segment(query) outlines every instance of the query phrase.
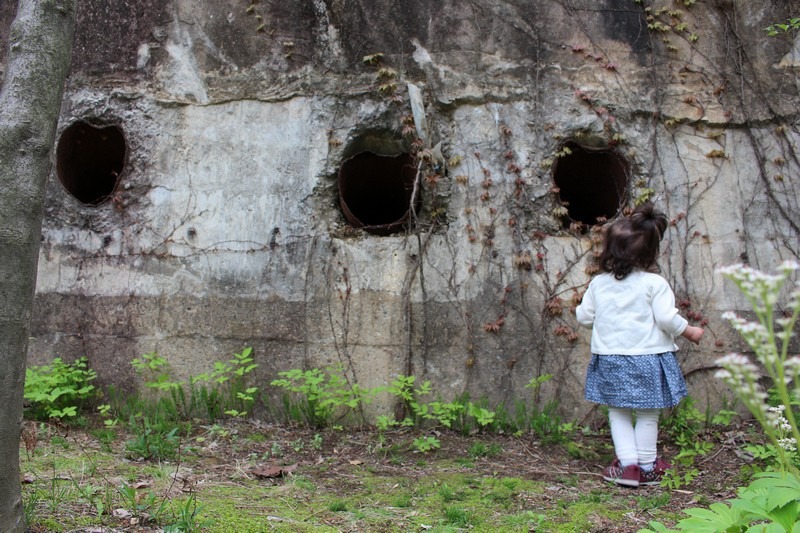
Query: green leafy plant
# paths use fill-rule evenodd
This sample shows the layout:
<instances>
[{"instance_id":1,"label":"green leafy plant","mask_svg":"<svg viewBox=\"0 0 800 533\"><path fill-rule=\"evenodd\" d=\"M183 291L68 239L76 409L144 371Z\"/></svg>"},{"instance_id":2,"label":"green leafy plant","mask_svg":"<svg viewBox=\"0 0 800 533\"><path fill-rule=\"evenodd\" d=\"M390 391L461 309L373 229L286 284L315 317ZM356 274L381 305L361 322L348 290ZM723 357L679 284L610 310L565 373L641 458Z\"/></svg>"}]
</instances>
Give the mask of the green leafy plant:
<instances>
[{"instance_id":1,"label":"green leafy plant","mask_svg":"<svg viewBox=\"0 0 800 533\"><path fill-rule=\"evenodd\" d=\"M72 486L71 481L67 479L60 479L58 476L54 475L50 478L49 488L44 499L51 512L54 512L60 509L67 500L71 498Z\"/></svg>"},{"instance_id":2,"label":"green leafy plant","mask_svg":"<svg viewBox=\"0 0 800 533\"><path fill-rule=\"evenodd\" d=\"M746 531L783 532L791 532L798 531L800 512L800 480L796 473L782 472L766 472L755 475L756 479L747 487L739 490L737 498L729 499L728 503L714 502L707 508L692 508L685 511L688 517L680 520L675 529L671 529L658 522L650 522L651 529L641 529L638 533L719 532L742 532Z\"/></svg>"},{"instance_id":3,"label":"green leafy plant","mask_svg":"<svg viewBox=\"0 0 800 533\"><path fill-rule=\"evenodd\" d=\"M142 494L133 486L123 483L116 489L128 511L135 517L144 519L149 518L158 523L165 515L169 508L167 498L159 498L152 490Z\"/></svg>"},{"instance_id":4,"label":"green leafy plant","mask_svg":"<svg viewBox=\"0 0 800 533\"><path fill-rule=\"evenodd\" d=\"M327 509L332 512L344 512L348 510L347 502L343 500L336 500L331 502Z\"/></svg>"},{"instance_id":5,"label":"green leafy plant","mask_svg":"<svg viewBox=\"0 0 800 533\"><path fill-rule=\"evenodd\" d=\"M222 418L226 415L236 418L242 418L248 415L254 403L258 387L247 385L247 377L258 365L253 361L252 348L247 347L227 361L215 361L212 370L190 378L186 381L178 381L172 377L167 360L155 352L148 353L131 361L134 368L143 378L147 387L159 393L166 393L166 397L157 395L152 400L151 407L157 407L181 419L202 418L212 420Z\"/></svg>"},{"instance_id":6,"label":"green leafy plant","mask_svg":"<svg viewBox=\"0 0 800 533\"><path fill-rule=\"evenodd\" d=\"M291 393L283 397L284 410L289 420L305 423L313 427L335 427L334 422L353 415L358 408L380 393L388 393L399 400L402 419L398 419L392 414L379 414L375 418L379 447L385 442L385 433L391 429L406 427L442 427L468 434L478 431L500 431L518 434L531 428L545 443L560 443L578 428L575 423L563 423L557 413L557 401L547 401L542 408L537 407L537 389L553 377L549 374L532 378L528 386L533 389L532 408L522 401L517 404L513 417L501 404L496 412L489 408L485 399L473 403L465 393L449 402L440 399L425 401L426 397L432 395L432 389L429 381L419 383L415 376L398 375L388 386L365 389L351 384L341 376L341 368L325 370L315 369L305 370L295 369L279 373L280 379L273 380L271 385ZM426 439L417 439L412 445L420 451L430 449L434 441Z\"/></svg>"},{"instance_id":7,"label":"green leafy plant","mask_svg":"<svg viewBox=\"0 0 800 533\"><path fill-rule=\"evenodd\" d=\"M441 447L441 442L436 437L426 436L425 436L414 439L413 446L417 451L425 453Z\"/></svg>"},{"instance_id":8,"label":"green leafy plant","mask_svg":"<svg viewBox=\"0 0 800 533\"><path fill-rule=\"evenodd\" d=\"M273 442L271 445L269 453L269 457L274 458L278 458L282 456L283 454L283 449L279 442Z\"/></svg>"},{"instance_id":9,"label":"green leafy plant","mask_svg":"<svg viewBox=\"0 0 800 533\"><path fill-rule=\"evenodd\" d=\"M35 523L36 519L37 508L42 500L44 499L44 496L40 490L34 490L23 501L23 506L25 521L26 524L30 524Z\"/></svg>"},{"instance_id":10,"label":"green leafy plant","mask_svg":"<svg viewBox=\"0 0 800 533\"><path fill-rule=\"evenodd\" d=\"M423 397L431 394L431 383L427 381L415 386L416 376L410 376L398 375L390 384L387 388L387 392L400 400L403 410L406 415L406 420L400 423L402 425L412 426L420 422L421 419L427 417L429 413L430 407L421 400ZM448 428L452 424L452 420L446 417L444 423Z\"/></svg>"},{"instance_id":11,"label":"green leafy plant","mask_svg":"<svg viewBox=\"0 0 800 533\"><path fill-rule=\"evenodd\" d=\"M175 459L180 444L179 427L153 421L148 416L133 416L128 424L135 432L134 438L126 442L126 448L132 458L142 458L150 460Z\"/></svg>"},{"instance_id":12,"label":"green leafy plant","mask_svg":"<svg viewBox=\"0 0 800 533\"><path fill-rule=\"evenodd\" d=\"M643 511L649 511L667 505L671 500L671 496L669 492L664 492L651 495L637 497L636 499L638 508Z\"/></svg>"},{"instance_id":13,"label":"green leafy plant","mask_svg":"<svg viewBox=\"0 0 800 533\"><path fill-rule=\"evenodd\" d=\"M672 459L673 467L666 472L663 482L664 486L673 489L677 489L689 484L700 474L700 470L695 466L695 462L698 457L705 455L713 449L713 443L702 439L702 433L706 426L706 416L697 409L693 398L687 397L682 400L661 423L662 430L672 441L678 447L679 451Z\"/></svg>"},{"instance_id":14,"label":"green leafy plant","mask_svg":"<svg viewBox=\"0 0 800 533\"><path fill-rule=\"evenodd\" d=\"M800 17L792 17L783 22L772 24L765 29L768 36L776 36L782 33L789 33L800 30Z\"/></svg>"},{"instance_id":15,"label":"green leafy plant","mask_svg":"<svg viewBox=\"0 0 800 533\"><path fill-rule=\"evenodd\" d=\"M455 490L446 483L442 483L437 492L444 502L451 502L459 499L459 496Z\"/></svg>"},{"instance_id":16,"label":"green leafy plant","mask_svg":"<svg viewBox=\"0 0 800 533\"><path fill-rule=\"evenodd\" d=\"M789 346L800 311L800 288L796 288L791 292L787 311L777 310L778 299L789 276L800 267L796 262L784 262L778 274L770 275L739 265L720 270L726 277L735 283L748 300L757 320L749 321L731 312L723 314L752 350L760 369L745 355L733 353L720 358L717 363L722 369L715 375L726 382L759 423L766 436L778 453L781 469L797 473L795 459L800 432L792 405L800 390L800 356L789 356ZM771 380L773 391L771 396L762 389L760 381L761 368Z\"/></svg>"},{"instance_id":17,"label":"green leafy plant","mask_svg":"<svg viewBox=\"0 0 800 533\"><path fill-rule=\"evenodd\" d=\"M168 371L168 364L166 359L155 352L151 352L142 355L140 358L134 358L130 363L138 373L147 378L145 385L150 388L161 390L170 390L180 388L181 384L172 380Z\"/></svg>"},{"instance_id":18,"label":"green leafy plant","mask_svg":"<svg viewBox=\"0 0 800 533\"><path fill-rule=\"evenodd\" d=\"M247 347L239 353L235 353L233 357L224 368L225 372L219 373L214 380L221 385L227 385L227 395L229 407L225 414L232 414L228 411L237 411L234 416L241 417L246 415L247 411L254 402L258 387L252 386L247 387L246 380L247 375L253 372L258 366L254 361L251 347Z\"/></svg>"},{"instance_id":19,"label":"green leafy plant","mask_svg":"<svg viewBox=\"0 0 800 533\"><path fill-rule=\"evenodd\" d=\"M451 402L434 401L427 404L427 413L423 416L428 420L432 420L441 425L450 429L459 429L463 432L468 431L467 421L465 419L465 413L469 413L471 403L462 399L458 398ZM488 412L483 416L489 416L493 419L493 413Z\"/></svg>"},{"instance_id":20,"label":"green leafy plant","mask_svg":"<svg viewBox=\"0 0 800 533\"><path fill-rule=\"evenodd\" d=\"M102 404L97 407L97 411L104 420L104 426L110 429L114 427L118 424L119 420L116 418L110 418L111 416L112 406L109 404Z\"/></svg>"},{"instance_id":21,"label":"green leafy plant","mask_svg":"<svg viewBox=\"0 0 800 533\"><path fill-rule=\"evenodd\" d=\"M197 498L195 493L191 493L188 498L179 503L176 514L175 522L164 527L164 533L194 533L202 531L209 521L199 519L199 515L204 506L197 504Z\"/></svg>"},{"instance_id":22,"label":"green leafy plant","mask_svg":"<svg viewBox=\"0 0 800 533\"><path fill-rule=\"evenodd\" d=\"M782 466L782 459L788 460L796 469L800 464L800 457L791 432L791 426L784 414L786 408L782 403L768 408L768 411L771 415L771 422L774 427L777 444L769 440L765 442L748 444L743 448L768 470L780 470ZM798 417L796 411L794 417Z\"/></svg>"},{"instance_id":23,"label":"green leafy plant","mask_svg":"<svg viewBox=\"0 0 800 533\"><path fill-rule=\"evenodd\" d=\"M112 506L112 491L107 485L105 487L89 483L83 485L72 479L73 484L80 495L95 511L98 516L103 516L106 511Z\"/></svg>"},{"instance_id":24,"label":"green leafy plant","mask_svg":"<svg viewBox=\"0 0 800 533\"><path fill-rule=\"evenodd\" d=\"M469 433L474 426L480 429L487 429L495 423L496 413L484 405L471 402L465 394L448 403L439 399L428 402L423 401L424 397L432 394L431 383L427 381L417 385L415 376L405 376L401 375L394 379L386 390L401 401L404 410L407 414L405 419L398 422L390 417L385 417L379 420L380 427L386 428L392 426L420 426L428 422L443 426L449 429L459 430L463 433Z\"/></svg>"},{"instance_id":25,"label":"green leafy plant","mask_svg":"<svg viewBox=\"0 0 800 533\"><path fill-rule=\"evenodd\" d=\"M644 532L745 531L800 531L800 471L795 463L799 432L796 418L791 407L800 387L800 356L788 356L789 345L800 310L800 290L796 287L790 292L787 310L778 311L778 301L788 277L800 268L796 262L783 262L777 274L767 274L740 264L720 269L721 274L734 283L748 301L756 319L749 321L732 312L723 314L751 349L758 366L746 355L735 353L729 354L715 361L720 368L715 377L723 380L757 420L770 446L763 449L776 452L775 470L755 474L754 479L747 487L740 488L736 498L711 504L708 508L695 508L686 510L687 517L678 522L675 529L670 529L658 522L652 522ZM772 381L773 398L781 402L777 407L769 404L770 397L761 385L761 369Z\"/></svg>"},{"instance_id":26,"label":"green leafy plant","mask_svg":"<svg viewBox=\"0 0 800 533\"><path fill-rule=\"evenodd\" d=\"M284 397L284 406L290 419L307 423L313 427L330 427L339 419L353 414L361 405L370 401L374 393L355 384L351 385L343 375L341 367L335 367L325 371L318 369L304 370L296 369L277 373L282 378L271 381L271 385L286 390L294 395Z\"/></svg>"},{"instance_id":27,"label":"green leafy plant","mask_svg":"<svg viewBox=\"0 0 800 533\"><path fill-rule=\"evenodd\" d=\"M27 416L35 420L45 421L52 418L63 419L76 417L84 404L94 397L96 393L95 386L90 383L96 378L96 372L88 368L86 358L81 358L71 363L66 363L60 358L55 358L50 364L46 365L28 367L26 371L26 378L24 388L24 398L30 402L30 406L26 412Z\"/></svg>"},{"instance_id":28,"label":"green leafy plant","mask_svg":"<svg viewBox=\"0 0 800 533\"><path fill-rule=\"evenodd\" d=\"M566 441L575 429L575 424L563 422L558 413L558 402L554 400L548 400L542 404L539 399L539 391L542 385L551 380L553 376L550 373L532 377L524 387L531 390L531 396L528 402L516 402L516 428L505 428L520 434L525 430L530 430L544 444L557 444Z\"/></svg>"},{"instance_id":29,"label":"green leafy plant","mask_svg":"<svg viewBox=\"0 0 800 533\"><path fill-rule=\"evenodd\" d=\"M466 528L470 525L471 519L470 515L463 508L452 506L444 506L444 517L447 524L459 528Z\"/></svg>"},{"instance_id":30,"label":"green leafy plant","mask_svg":"<svg viewBox=\"0 0 800 533\"><path fill-rule=\"evenodd\" d=\"M502 448L499 444L493 443L487 446L485 443L478 441L471 445L467 452L472 458L487 457L494 457L502 453Z\"/></svg>"},{"instance_id":31,"label":"green leafy plant","mask_svg":"<svg viewBox=\"0 0 800 533\"><path fill-rule=\"evenodd\" d=\"M481 428L485 428L494 422L495 417L495 413L483 407L470 403L468 409L469 415L474 418L476 422Z\"/></svg>"}]
</instances>

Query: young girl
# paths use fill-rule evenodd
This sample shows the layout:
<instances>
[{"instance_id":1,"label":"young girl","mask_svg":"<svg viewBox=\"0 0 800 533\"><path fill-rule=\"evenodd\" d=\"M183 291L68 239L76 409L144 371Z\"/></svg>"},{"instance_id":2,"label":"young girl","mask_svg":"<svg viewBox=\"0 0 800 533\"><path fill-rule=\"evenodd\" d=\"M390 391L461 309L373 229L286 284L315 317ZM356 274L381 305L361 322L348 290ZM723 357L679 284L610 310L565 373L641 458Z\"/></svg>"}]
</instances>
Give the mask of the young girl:
<instances>
[{"instance_id":1,"label":"young girl","mask_svg":"<svg viewBox=\"0 0 800 533\"><path fill-rule=\"evenodd\" d=\"M631 216L619 219L608 228L599 264L602 273L593 278L575 313L580 324L592 328L591 345L592 357L587 370L585 396L587 400L608 406L610 428L617 458L603 473L604 479L621 485L635 487L660 483L664 470L670 466L657 457L658 420L661 409L674 406L687 394L686 385L675 354L675 337L682 336L695 343L699 342L704 332L701 328L692 326L678 313L673 292L665 279L654 273L661 239L668 224L667 217L648 202L634 210Z\"/></svg>"}]
</instances>

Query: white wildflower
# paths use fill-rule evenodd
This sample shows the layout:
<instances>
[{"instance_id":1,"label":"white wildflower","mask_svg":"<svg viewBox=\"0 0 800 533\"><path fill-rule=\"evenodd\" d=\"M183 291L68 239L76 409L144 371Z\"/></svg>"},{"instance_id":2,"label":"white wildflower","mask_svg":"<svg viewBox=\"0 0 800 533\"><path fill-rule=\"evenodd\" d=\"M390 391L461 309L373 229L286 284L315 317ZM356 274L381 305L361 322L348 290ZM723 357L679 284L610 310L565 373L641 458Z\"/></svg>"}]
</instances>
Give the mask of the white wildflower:
<instances>
[{"instance_id":1,"label":"white wildflower","mask_svg":"<svg viewBox=\"0 0 800 533\"><path fill-rule=\"evenodd\" d=\"M756 352L760 361L766 366L773 368L777 366L780 362L779 355L774 343L763 342L760 346L755 346Z\"/></svg>"},{"instance_id":2,"label":"white wildflower","mask_svg":"<svg viewBox=\"0 0 800 533\"><path fill-rule=\"evenodd\" d=\"M724 369L721 369L716 372L715 371L714 378L719 379L727 382L728 380L732 379L732 375L729 371Z\"/></svg>"},{"instance_id":3,"label":"white wildflower","mask_svg":"<svg viewBox=\"0 0 800 533\"><path fill-rule=\"evenodd\" d=\"M797 288L791 292L789 297L790 299L788 303L789 307L793 309L797 309L800 305L800 288Z\"/></svg>"},{"instance_id":4,"label":"white wildflower","mask_svg":"<svg viewBox=\"0 0 800 533\"><path fill-rule=\"evenodd\" d=\"M764 298L767 305L773 307L777 304L778 298L778 294L775 292L770 292L766 294Z\"/></svg>"},{"instance_id":5,"label":"white wildflower","mask_svg":"<svg viewBox=\"0 0 800 533\"><path fill-rule=\"evenodd\" d=\"M734 264L732 265L720 267L715 270L722 275L729 276L736 275L744 266L741 264Z\"/></svg>"},{"instance_id":6,"label":"white wildflower","mask_svg":"<svg viewBox=\"0 0 800 533\"><path fill-rule=\"evenodd\" d=\"M785 344L789 342L794 335L794 333L792 329L784 329L777 333L778 338Z\"/></svg>"},{"instance_id":7,"label":"white wildflower","mask_svg":"<svg viewBox=\"0 0 800 533\"><path fill-rule=\"evenodd\" d=\"M721 316L724 320L733 321L735 321L739 319L738 315L735 312L731 311L725 311Z\"/></svg>"},{"instance_id":8,"label":"white wildflower","mask_svg":"<svg viewBox=\"0 0 800 533\"><path fill-rule=\"evenodd\" d=\"M750 360L747 356L736 353L730 353L714 361L715 364L726 369L733 374L742 374L749 375L754 378L758 378L758 369Z\"/></svg>"},{"instance_id":9,"label":"white wildflower","mask_svg":"<svg viewBox=\"0 0 800 533\"><path fill-rule=\"evenodd\" d=\"M789 373L795 373L800 372L800 356L794 356L785 360L783 364L785 370Z\"/></svg>"},{"instance_id":10,"label":"white wildflower","mask_svg":"<svg viewBox=\"0 0 800 533\"><path fill-rule=\"evenodd\" d=\"M744 323L737 322L737 329L744 335L750 335L761 338L768 337L768 332L766 328L763 324L756 322L742 322Z\"/></svg>"},{"instance_id":11,"label":"white wildflower","mask_svg":"<svg viewBox=\"0 0 800 533\"><path fill-rule=\"evenodd\" d=\"M772 385L783 398L800 387L800 355L786 357L786 350L793 335L800 306L800 288L793 278L800 267L800 262L792 260L781 263L776 274L769 274L738 264L716 270L734 283L749 301L758 321L751 322L730 311L723 313L722 318L728 321L752 350L754 358L773 379ZM760 371L756 364L744 355L732 353L718 359L716 363L720 368L714 376L724 381L762 423L774 446L778 446L789 453L781 453L780 462L785 463L788 457L797 457L798 429L784 416L789 410L784 404L769 408L767 392L759 385ZM793 312L781 315L777 312L779 296L789 292L788 308ZM791 279L793 286L790 290L783 292L784 284Z\"/></svg>"}]
</instances>

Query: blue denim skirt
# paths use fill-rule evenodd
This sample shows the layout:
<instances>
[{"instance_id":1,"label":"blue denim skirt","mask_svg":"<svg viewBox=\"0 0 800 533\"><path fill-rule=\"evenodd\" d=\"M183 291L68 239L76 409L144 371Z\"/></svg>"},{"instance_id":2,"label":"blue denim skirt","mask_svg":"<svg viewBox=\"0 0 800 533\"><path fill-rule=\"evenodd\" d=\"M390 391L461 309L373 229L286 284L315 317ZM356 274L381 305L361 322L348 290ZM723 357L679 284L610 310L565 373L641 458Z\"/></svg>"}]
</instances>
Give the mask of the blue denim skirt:
<instances>
[{"instance_id":1,"label":"blue denim skirt","mask_svg":"<svg viewBox=\"0 0 800 533\"><path fill-rule=\"evenodd\" d=\"M688 395L686 384L679 364L673 351L660 354L627 356L623 355L601 355L593 354L587 369L585 391L585 398L590 401L618 408L665 408L677 405L683 397Z\"/></svg>"}]
</instances>

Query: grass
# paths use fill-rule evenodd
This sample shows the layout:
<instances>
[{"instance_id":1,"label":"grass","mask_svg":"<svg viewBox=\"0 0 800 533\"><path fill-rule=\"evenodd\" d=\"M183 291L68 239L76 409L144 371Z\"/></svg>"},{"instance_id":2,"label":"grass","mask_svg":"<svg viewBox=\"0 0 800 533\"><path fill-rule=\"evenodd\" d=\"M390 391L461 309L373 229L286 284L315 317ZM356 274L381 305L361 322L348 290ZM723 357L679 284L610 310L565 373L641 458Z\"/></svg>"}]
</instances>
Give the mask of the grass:
<instances>
[{"instance_id":1,"label":"grass","mask_svg":"<svg viewBox=\"0 0 800 533\"><path fill-rule=\"evenodd\" d=\"M230 531L530 531L634 531L651 518L674 524L681 503L672 500L670 493L641 491L635 494L602 484L596 473L612 459L611 439L558 418L554 401L531 410L521 403L513 419L503 407L492 413L486 404L461 397L448 404L431 400L430 383L417 383L413 377L399 377L389 389L410 409L412 417L401 421L382 415L373 428L340 425L341 416L357 412L353 406L376 392L347 386L336 372L329 375L318 370L291 371L271 385L289 388L283 403L298 416L274 417L289 426L271 425L248 419L258 388L246 384L245 376L255 367L249 347L226 362L216 363L213 371L183 383L172 379L165 359L152 352L133 361L154 394L125 396L109 390L107 404L96 405L97 414L67 417L66 424L28 423L23 434L25 516L32 532L119 528L129 531L201 532ZM712 450L714 442L697 438L707 428L689 401L665 422L665 433L685 456L687 445L698 458ZM25 389L43 405L32 412L44 421L68 408L46 403L73 374L67 365L49 379L32 379ZM728 475L718 488L696 494L696 501L716 499L732 486ZM700 471L691 463L692 472L675 472L687 479ZM531 382L533 388L550 378L542 375ZM676 478L670 488L680 488L683 478Z\"/></svg>"},{"instance_id":2,"label":"grass","mask_svg":"<svg viewBox=\"0 0 800 533\"><path fill-rule=\"evenodd\" d=\"M252 425L240 420L211 428L198 426L181 440L174 457L146 460L131 457L125 446L131 436L120 427L111 433L89 428L60 433L46 425L38 425L39 439L35 450L21 449L25 509L31 532L64 532L90 528L123 528L127 531L173 530L215 533L249 531L489 531L588 531L604 524L644 524L629 517L639 515L674 523L676 503L669 492L657 488L634 491L609 486L585 471L594 467L576 460L565 446L530 449L530 441L521 438L478 435L467 437L454 432L441 433L442 449L422 452L408 445L415 436L406 430L384 433L381 447L376 433ZM263 465L298 466L286 477L260 477L256 474ZM601 451L608 444L601 438L580 444Z\"/></svg>"}]
</instances>

